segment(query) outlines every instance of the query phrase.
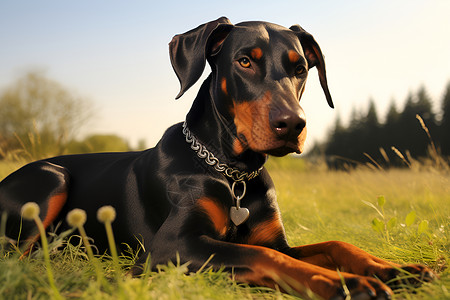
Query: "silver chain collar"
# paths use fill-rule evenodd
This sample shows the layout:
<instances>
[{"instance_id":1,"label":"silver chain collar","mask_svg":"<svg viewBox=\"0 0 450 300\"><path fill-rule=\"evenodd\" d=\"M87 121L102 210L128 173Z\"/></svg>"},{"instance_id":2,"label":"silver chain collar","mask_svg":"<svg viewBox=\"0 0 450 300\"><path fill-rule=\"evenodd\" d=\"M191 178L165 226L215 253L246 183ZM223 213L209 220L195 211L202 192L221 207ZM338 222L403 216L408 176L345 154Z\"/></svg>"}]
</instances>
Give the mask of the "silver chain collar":
<instances>
[{"instance_id":1,"label":"silver chain collar","mask_svg":"<svg viewBox=\"0 0 450 300\"><path fill-rule=\"evenodd\" d=\"M204 145L200 143L194 135L189 130L185 121L182 126L183 130L182 131L185 137L187 143L191 144L191 149L194 150L199 158L204 159L207 164L213 167L217 171L225 175L230 178L235 182L244 182L252 179L258 176L261 171L263 167L251 172L243 172L236 168L233 168L224 163L220 163L220 162Z\"/></svg>"}]
</instances>

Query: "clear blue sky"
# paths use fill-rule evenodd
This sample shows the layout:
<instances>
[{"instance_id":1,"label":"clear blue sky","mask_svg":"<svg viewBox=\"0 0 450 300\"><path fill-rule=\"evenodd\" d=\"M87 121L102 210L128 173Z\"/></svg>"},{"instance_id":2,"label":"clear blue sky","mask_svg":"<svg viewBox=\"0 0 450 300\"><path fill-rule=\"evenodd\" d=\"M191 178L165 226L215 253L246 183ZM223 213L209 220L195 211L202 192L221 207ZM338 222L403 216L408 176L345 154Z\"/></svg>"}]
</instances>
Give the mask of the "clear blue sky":
<instances>
[{"instance_id":1,"label":"clear blue sky","mask_svg":"<svg viewBox=\"0 0 450 300\"><path fill-rule=\"evenodd\" d=\"M0 91L28 70L43 70L46 75L91 100L96 108L96 117L83 133L117 133L135 144L138 139L146 139L149 146L153 145L169 125L183 120L198 89L198 84L178 101L173 100L180 87L168 59L168 43L174 34L181 33L221 16L226 16L234 23L247 20L263 20L287 26L298 23L315 36L325 54L330 88L336 106L335 110L328 108L317 79L316 71L311 72L302 102L308 121L309 145L316 139L323 139L339 113L344 120L350 115L352 107L366 110L369 97L375 99L380 116L384 114L393 97L401 108L409 91L414 91L422 84L426 86L437 111L446 84L450 79L450 1L446 0L314 1L112 1L1 0L0 5Z\"/></svg>"}]
</instances>

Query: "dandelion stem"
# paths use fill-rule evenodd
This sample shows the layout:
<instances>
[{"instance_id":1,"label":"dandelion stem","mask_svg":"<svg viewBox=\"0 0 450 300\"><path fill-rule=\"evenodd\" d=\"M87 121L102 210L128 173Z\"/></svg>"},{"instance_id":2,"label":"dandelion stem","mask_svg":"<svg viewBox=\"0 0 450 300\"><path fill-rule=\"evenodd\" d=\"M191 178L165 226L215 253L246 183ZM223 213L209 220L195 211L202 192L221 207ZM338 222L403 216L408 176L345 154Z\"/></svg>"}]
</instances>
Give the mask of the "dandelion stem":
<instances>
[{"instance_id":1,"label":"dandelion stem","mask_svg":"<svg viewBox=\"0 0 450 300\"><path fill-rule=\"evenodd\" d=\"M5 252L6 252L6 233L5 235L6 229L7 213L4 211L1 216L0 231L0 257L3 257Z\"/></svg>"},{"instance_id":2,"label":"dandelion stem","mask_svg":"<svg viewBox=\"0 0 450 300\"><path fill-rule=\"evenodd\" d=\"M119 265L118 253L116 247L115 241L112 228L111 222L107 221L104 223L108 240L110 249L114 264L115 264L117 268Z\"/></svg>"},{"instance_id":3,"label":"dandelion stem","mask_svg":"<svg viewBox=\"0 0 450 300\"><path fill-rule=\"evenodd\" d=\"M119 292L121 296L120 298L125 298L125 293L121 283L122 283L121 279L119 259L115 241L111 224L114 220L116 216L116 212L113 206L102 206L97 212L97 219L102 223L104 223L110 250L112 257L113 263L115 270L115 275L118 286Z\"/></svg>"},{"instance_id":4,"label":"dandelion stem","mask_svg":"<svg viewBox=\"0 0 450 300\"><path fill-rule=\"evenodd\" d=\"M87 235L83 225L85 224L87 217L86 212L81 209L72 209L67 215L66 219L69 225L77 228L81 236L83 242L85 246L89 260L94 266L96 273L97 279L97 283L102 284L103 282L102 270L100 265L96 258L95 258Z\"/></svg>"},{"instance_id":5,"label":"dandelion stem","mask_svg":"<svg viewBox=\"0 0 450 300\"><path fill-rule=\"evenodd\" d=\"M86 249L89 259L93 264L96 271L97 278L97 282L99 283L103 282L103 278L101 269L99 263L95 257L90 244L86 233L83 226L78 226L78 231L79 231Z\"/></svg>"},{"instance_id":6,"label":"dandelion stem","mask_svg":"<svg viewBox=\"0 0 450 300\"><path fill-rule=\"evenodd\" d=\"M58 290L56 286L51 268L51 264L49 252L48 243L44 226L40 218L36 215L34 218L34 220L39 230L42 243L43 252L44 254L44 258L46 266L47 274L50 286L53 292L56 299L63 299Z\"/></svg>"}]
</instances>

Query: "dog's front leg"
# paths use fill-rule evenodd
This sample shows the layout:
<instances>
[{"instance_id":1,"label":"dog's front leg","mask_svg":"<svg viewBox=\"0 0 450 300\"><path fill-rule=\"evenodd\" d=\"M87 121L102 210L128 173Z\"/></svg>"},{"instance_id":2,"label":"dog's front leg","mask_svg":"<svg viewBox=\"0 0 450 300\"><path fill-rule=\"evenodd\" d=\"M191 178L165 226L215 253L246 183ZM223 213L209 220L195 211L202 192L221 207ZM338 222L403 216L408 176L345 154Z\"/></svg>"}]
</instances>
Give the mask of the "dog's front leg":
<instances>
[{"instance_id":1,"label":"dog's front leg","mask_svg":"<svg viewBox=\"0 0 450 300\"><path fill-rule=\"evenodd\" d=\"M351 244L337 241L330 241L321 243L290 248L286 253L291 256L300 260L329 269L337 269L354 274L366 276L374 276L385 282L390 281L391 288L396 288L396 282L391 280L405 271L415 275L415 279L410 279L411 283L417 285L424 281L430 281L436 277L435 273L426 266L418 264L401 265L383 260L368 253Z\"/></svg>"},{"instance_id":2,"label":"dog's front leg","mask_svg":"<svg viewBox=\"0 0 450 300\"><path fill-rule=\"evenodd\" d=\"M182 263L189 262L190 271L196 271L209 260L208 265L216 269L223 267L227 270L232 272L236 281L274 288L278 285L283 291L295 292L304 296L308 289L325 299L344 299L346 295L342 286L342 281L345 281L352 296L362 296L368 299L377 295L382 299L388 299L392 292L390 288L376 279L342 272L338 273L294 258L275 250L266 247L251 245L231 243L217 240L205 235L197 237L191 236L179 240L179 245L170 249L160 246L158 251L152 253L152 264L164 264L168 262L160 258L172 256L169 260L174 260L178 253Z\"/></svg>"}]
</instances>

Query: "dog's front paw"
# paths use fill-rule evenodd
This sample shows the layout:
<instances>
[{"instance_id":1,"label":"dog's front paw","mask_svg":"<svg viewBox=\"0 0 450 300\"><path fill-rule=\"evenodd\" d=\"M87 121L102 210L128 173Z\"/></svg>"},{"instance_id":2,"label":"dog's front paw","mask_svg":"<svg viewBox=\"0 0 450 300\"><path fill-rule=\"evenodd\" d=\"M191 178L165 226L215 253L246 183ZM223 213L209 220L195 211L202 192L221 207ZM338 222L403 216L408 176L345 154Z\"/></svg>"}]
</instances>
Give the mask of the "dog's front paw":
<instances>
[{"instance_id":1,"label":"dog's front paw","mask_svg":"<svg viewBox=\"0 0 450 300\"><path fill-rule=\"evenodd\" d=\"M406 288L410 287L414 288L419 286L426 282L430 282L438 278L438 275L432 270L426 266L419 264L409 264L398 267L393 267L387 270L386 274L380 274L380 279L382 279L391 289L396 290L402 288Z\"/></svg>"},{"instance_id":2,"label":"dog's front paw","mask_svg":"<svg viewBox=\"0 0 450 300\"><path fill-rule=\"evenodd\" d=\"M391 299L392 295L392 291L386 285L379 281L373 278L367 277L357 277L352 279L346 280L345 285L346 289L345 291L351 295L351 299L363 300L368 299ZM343 298L347 299L348 297Z\"/></svg>"},{"instance_id":3,"label":"dog's front paw","mask_svg":"<svg viewBox=\"0 0 450 300\"><path fill-rule=\"evenodd\" d=\"M387 285L375 278L342 273L338 279L325 278L321 276L313 276L313 279L318 283L315 287L320 289L314 291L325 299L340 300L348 299L348 298L360 300L368 300L373 299L386 300L391 299L393 292Z\"/></svg>"}]
</instances>

